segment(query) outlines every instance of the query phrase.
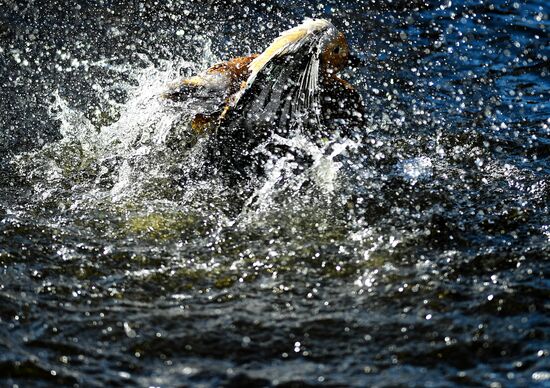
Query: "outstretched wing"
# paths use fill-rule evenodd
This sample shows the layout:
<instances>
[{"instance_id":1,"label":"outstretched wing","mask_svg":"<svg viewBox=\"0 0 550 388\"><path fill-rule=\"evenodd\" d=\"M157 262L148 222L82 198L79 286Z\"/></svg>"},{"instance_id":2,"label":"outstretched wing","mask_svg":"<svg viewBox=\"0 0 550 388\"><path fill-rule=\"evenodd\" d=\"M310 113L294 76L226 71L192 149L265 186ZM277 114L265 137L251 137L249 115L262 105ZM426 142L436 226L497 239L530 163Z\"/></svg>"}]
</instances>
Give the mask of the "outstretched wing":
<instances>
[{"instance_id":1,"label":"outstretched wing","mask_svg":"<svg viewBox=\"0 0 550 388\"><path fill-rule=\"evenodd\" d=\"M331 23L323 19L314 20L308 19L303 24L284 32L260 55L251 62L249 66L251 73L247 80L245 87L236 95L232 104L233 112L225 121L229 121L245 111L244 124L249 126L267 122L274 122L285 128L296 118L302 119L304 114L314 113L318 117L319 95L319 65L320 55L324 47L337 36L337 31Z\"/></svg>"},{"instance_id":2,"label":"outstretched wing","mask_svg":"<svg viewBox=\"0 0 550 388\"><path fill-rule=\"evenodd\" d=\"M284 135L297 126L319 123L320 109L319 67L320 55L328 43L336 37L337 31L331 23L325 20L308 20L299 26L284 32L260 55L249 66L251 73L244 87L236 95L233 102L221 118L220 126L215 135L216 153L221 162L230 164L242 159L247 159L252 149L274 133Z\"/></svg>"}]
</instances>

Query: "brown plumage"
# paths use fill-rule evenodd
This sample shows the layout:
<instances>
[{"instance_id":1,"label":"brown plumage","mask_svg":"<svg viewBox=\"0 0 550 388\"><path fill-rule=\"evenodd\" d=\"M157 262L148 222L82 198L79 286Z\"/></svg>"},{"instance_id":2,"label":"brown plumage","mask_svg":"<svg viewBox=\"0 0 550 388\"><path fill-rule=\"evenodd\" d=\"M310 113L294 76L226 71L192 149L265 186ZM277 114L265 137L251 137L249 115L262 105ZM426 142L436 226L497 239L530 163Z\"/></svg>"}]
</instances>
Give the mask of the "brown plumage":
<instances>
[{"instance_id":1,"label":"brown plumage","mask_svg":"<svg viewBox=\"0 0 550 388\"><path fill-rule=\"evenodd\" d=\"M225 62L218 63L199 74L182 80L176 83L170 85L168 90L161 97L175 101L181 101L196 93L205 92L207 98L209 93L219 95L223 103L228 103L231 96L238 92L250 74L249 65L259 54L255 54L245 57L239 57L231 59ZM191 121L191 126L195 134L202 134L211 128L219 118L224 106L222 105L212 111L201 112L197 112Z\"/></svg>"}]
</instances>

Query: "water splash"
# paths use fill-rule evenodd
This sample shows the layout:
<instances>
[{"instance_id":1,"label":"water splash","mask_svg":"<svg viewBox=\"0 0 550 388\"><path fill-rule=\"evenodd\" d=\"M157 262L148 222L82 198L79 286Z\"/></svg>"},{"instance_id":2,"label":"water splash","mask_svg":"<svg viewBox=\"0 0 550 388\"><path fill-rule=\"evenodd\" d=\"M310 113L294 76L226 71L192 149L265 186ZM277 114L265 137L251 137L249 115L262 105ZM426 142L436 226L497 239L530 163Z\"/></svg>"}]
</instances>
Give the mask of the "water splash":
<instances>
[{"instance_id":1,"label":"water splash","mask_svg":"<svg viewBox=\"0 0 550 388\"><path fill-rule=\"evenodd\" d=\"M33 182L35 191L45 198L59 192L59 183L63 180L66 193L79 203L85 199L117 203L168 200L200 207L206 197L222 197L228 189L214 177L197 181L186 181L182 178L190 168L200 164L205 141L193 139L188 122L194 113L194 107L184 103L176 103L158 98L170 83L196 72L216 61L208 39L200 42L204 46L202 58L196 62L178 60L154 62L144 55L137 54L141 65L137 68L116 59L87 63L87 67L125 75L126 80L114 86L102 86L98 81L92 87L101 103L101 109L96 109L91 116L73 107L60 91L54 91L49 113L58 121L62 140L47 145L41 150L24 154L17 159L19 170ZM338 180L342 164L338 161L348 150L357 148L359 144L351 140L332 140L320 145L299 134L288 138L276 136L269 140L272 144L286 146L311 160L307 165L289 155L270 159L265 168L266 176L259 180L253 194L245 200L239 220L286 205L280 199L289 193L290 197L300 196L303 204L309 201L327 201L338 192ZM109 97L112 93L110 87L125 91L127 98L122 103ZM268 152L263 144L255 152ZM76 192L82 193L78 200L75 196Z\"/></svg>"},{"instance_id":2,"label":"water splash","mask_svg":"<svg viewBox=\"0 0 550 388\"><path fill-rule=\"evenodd\" d=\"M431 159L428 157L423 156L406 160L405 160L398 165L399 168L403 177L413 185L419 180L423 179L427 179L431 177L432 173L433 165Z\"/></svg>"},{"instance_id":3,"label":"water splash","mask_svg":"<svg viewBox=\"0 0 550 388\"><path fill-rule=\"evenodd\" d=\"M103 193L102 199L108 196L110 200L116 201L137 196L149 191L156 182L170 178L167 171L184 163L185 153L190 149L185 143L189 136L189 128L186 121L193 113L192 108L184 105L170 105L158 97L166 89L167 84L180 78L182 73L190 74L197 71L199 65L185 60L166 62L156 65L143 55L144 68L133 68L126 64L122 65L112 64L107 61L101 61L88 65L126 74L129 78L126 83L115 85L119 89L123 89L129 97L123 104L110 99L104 100L103 122L95 122L84 113L74 108L58 91L54 91L49 111L53 118L59 122L61 141L45 145L41 150L25 153L17 158L16 163L23 175L28 177L35 185L35 191L47 193L48 181L54 187L62 179L69 185L87 186L89 192L95 191ZM96 83L94 89L100 98L110 93ZM205 56L212 56L210 50L205 50Z\"/></svg>"}]
</instances>

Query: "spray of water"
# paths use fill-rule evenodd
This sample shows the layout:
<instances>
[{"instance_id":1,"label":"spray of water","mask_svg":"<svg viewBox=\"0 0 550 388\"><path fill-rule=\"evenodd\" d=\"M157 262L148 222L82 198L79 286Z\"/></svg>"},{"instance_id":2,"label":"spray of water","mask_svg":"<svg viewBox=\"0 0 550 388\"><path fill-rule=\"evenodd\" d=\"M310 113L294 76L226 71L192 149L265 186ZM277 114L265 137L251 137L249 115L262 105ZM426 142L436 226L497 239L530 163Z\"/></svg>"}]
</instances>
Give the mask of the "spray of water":
<instances>
[{"instance_id":1,"label":"spray of water","mask_svg":"<svg viewBox=\"0 0 550 388\"><path fill-rule=\"evenodd\" d=\"M209 63L217 62L205 41L202 60L197 63L185 61L165 61L156 65L145 56L140 57L146 67L134 68L127 64L113 64L106 60L90 63L89 66L127 75L128 81L115 87L124 89L128 96L122 104L106 97L103 115L107 117L99 124L77 109L58 91L54 91L49 113L58 121L62 139L39 150L21 155L16 162L22 174L28 178L41 197L48 197L64 186L68 195L80 201L84 198L115 203L145 200L152 202L162 200L174 201L178 204L195 204L206 196L210 198L223 195L228 189L214 178L195 181L183 179L191 168L196 171L202 160L204 139L194 140L189 124L195 108L184 102L176 103L158 98L169 83L181 78L181 74L194 74ZM349 140L329 141L322 145L313 142L299 133L287 138L275 136L269 142L288 147L308 156L313 161L305 167L291 156L270 159L265 167L266 175L257 181L251 197L239 199L244 205L239 216L240 221L281 206L279 199L284 195L317 195L325 201L336 193L341 165L335 158L359 144ZM110 93L105 87L95 84L94 90L100 98ZM263 144L255 152L267 152ZM305 190L306 183L315 189Z\"/></svg>"}]
</instances>

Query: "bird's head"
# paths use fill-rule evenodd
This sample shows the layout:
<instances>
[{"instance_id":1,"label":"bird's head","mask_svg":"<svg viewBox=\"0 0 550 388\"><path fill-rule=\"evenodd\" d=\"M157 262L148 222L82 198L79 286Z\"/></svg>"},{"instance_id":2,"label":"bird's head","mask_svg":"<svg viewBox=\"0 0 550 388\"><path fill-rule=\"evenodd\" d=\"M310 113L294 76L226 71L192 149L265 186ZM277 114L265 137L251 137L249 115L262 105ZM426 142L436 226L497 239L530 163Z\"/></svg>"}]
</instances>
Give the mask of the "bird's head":
<instances>
[{"instance_id":1,"label":"bird's head","mask_svg":"<svg viewBox=\"0 0 550 388\"><path fill-rule=\"evenodd\" d=\"M349 46L342 32L338 32L335 38L328 43L321 54L321 65L324 71L331 73L336 73L340 71L348 64L350 53Z\"/></svg>"}]
</instances>

